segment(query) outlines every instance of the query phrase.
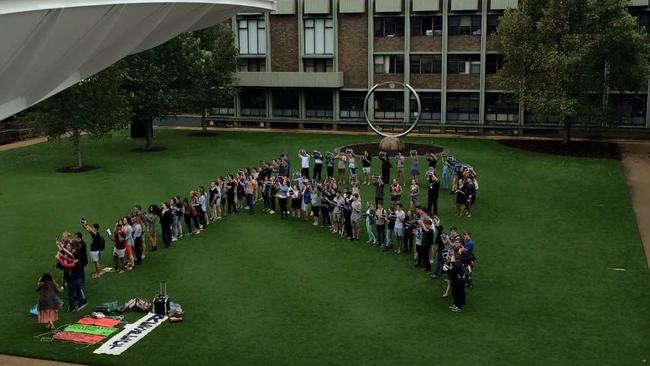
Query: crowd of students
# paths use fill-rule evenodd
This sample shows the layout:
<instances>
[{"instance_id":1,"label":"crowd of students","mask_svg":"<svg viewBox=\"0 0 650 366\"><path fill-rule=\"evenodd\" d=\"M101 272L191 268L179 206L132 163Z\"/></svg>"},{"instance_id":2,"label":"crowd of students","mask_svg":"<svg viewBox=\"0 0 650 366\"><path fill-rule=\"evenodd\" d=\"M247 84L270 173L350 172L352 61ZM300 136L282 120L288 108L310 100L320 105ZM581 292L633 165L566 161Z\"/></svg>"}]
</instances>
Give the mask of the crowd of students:
<instances>
[{"instance_id":1,"label":"crowd of students","mask_svg":"<svg viewBox=\"0 0 650 366\"><path fill-rule=\"evenodd\" d=\"M427 199L426 207L421 200L419 159L415 150L410 153L410 181L408 207L402 205L405 157L399 153L393 157L380 152L381 174L372 174L372 157L365 151L359 157L350 149L334 154L315 151L311 154L302 149L298 154L302 169L292 174L290 159L286 154L268 162L260 161L258 167L242 169L235 173L216 178L207 190L201 185L183 198L176 196L159 204L150 204L145 212L140 205L135 205L130 214L118 220L113 227L106 230L107 236L113 243L113 268L103 269L100 263L105 240L98 224L90 225L82 218L81 227L91 236L90 257L93 264L93 279L111 271L121 273L132 270L146 259L147 241L151 251L158 250L157 233L159 227L164 248L188 235L198 235L211 224L229 215L244 211L253 215L256 201L263 201L263 213L278 214L281 219L306 221L315 226L326 226L332 234L351 241L360 241L361 229L365 225L368 243L398 254L407 253L414 264L433 278L447 274L448 287L443 296L453 295L452 311L461 311L464 304L464 288L471 285L471 271L475 263L474 246L469 232L460 233L453 227L445 234L438 212L439 187L456 195L457 213L471 218L478 187L476 172L470 166L460 163L450 156L443 155L442 180L436 174L437 156L427 153L426 185ZM68 288L68 307L70 311L81 310L88 303L84 292L85 268L88 263L88 253L81 231L72 236L66 232L57 241L57 267L63 270L64 285ZM62 289L48 273L39 280L39 321L53 327L55 315L51 312L61 303L51 301ZM374 186L374 197L363 205L361 185ZM363 181L357 175L356 162L361 161ZM396 167L396 176L391 180L393 161ZM389 201L385 201L387 189Z\"/></svg>"}]
</instances>

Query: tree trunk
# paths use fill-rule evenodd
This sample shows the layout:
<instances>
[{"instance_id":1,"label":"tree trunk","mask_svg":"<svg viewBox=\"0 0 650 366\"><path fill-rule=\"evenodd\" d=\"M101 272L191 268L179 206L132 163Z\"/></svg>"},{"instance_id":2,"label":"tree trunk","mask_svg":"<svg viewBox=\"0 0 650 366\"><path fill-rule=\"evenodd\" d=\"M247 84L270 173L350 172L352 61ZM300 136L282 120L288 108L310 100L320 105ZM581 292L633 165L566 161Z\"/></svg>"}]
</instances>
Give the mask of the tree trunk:
<instances>
[{"instance_id":1,"label":"tree trunk","mask_svg":"<svg viewBox=\"0 0 650 366\"><path fill-rule=\"evenodd\" d=\"M565 121L564 123L563 138L563 144L568 146L569 145L571 144L571 124L573 124L569 121Z\"/></svg>"},{"instance_id":2,"label":"tree trunk","mask_svg":"<svg viewBox=\"0 0 650 366\"><path fill-rule=\"evenodd\" d=\"M207 122L207 109L203 109L202 117L201 120L202 132L204 135L208 135Z\"/></svg>"},{"instance_id":3,"label":"tree trunk","mask_svg":"<svg viewBox=\"0 0 650 366\"><path fill-rule=\"evenodd\" d=\"M146 144L145 149L147 150L151 149L153 142L153 119L148 117L147 116L145 124L146 128Z\"/></svg>"},{"instance_id":4,"label":"tree trunk","mask_svg":"<svg viewBox=\"0 0 650 366\"><path fill-rule=\"evenodd\" d=\"M75 168L80 169L81 169L83 165L81 152L80 143L80 131L76 129L74 130L73 131L72 138L75 149L76 163L76 164Z\"/></svg>"}]
</instances>

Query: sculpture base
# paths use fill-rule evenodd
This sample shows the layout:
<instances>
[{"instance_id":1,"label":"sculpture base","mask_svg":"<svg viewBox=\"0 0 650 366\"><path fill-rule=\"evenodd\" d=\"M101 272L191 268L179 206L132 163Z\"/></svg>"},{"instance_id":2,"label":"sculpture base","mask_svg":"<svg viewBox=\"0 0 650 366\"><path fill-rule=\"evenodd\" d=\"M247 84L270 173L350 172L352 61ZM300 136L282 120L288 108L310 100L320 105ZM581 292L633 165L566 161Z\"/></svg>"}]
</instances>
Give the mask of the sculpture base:
<instances>
[{"instance_id":1,"label":"sculpture base","mask_svg":"<svg viewBox=\"0 0 650 366\"><path fill-rule=\"evenodd\" d=\"M404 147L403 141L402 143L399 138L395 137L386 137L380 141L379 147L381 151L392 152L396 152L401 151L405 148Z\"/></svg>"}]
</instances>

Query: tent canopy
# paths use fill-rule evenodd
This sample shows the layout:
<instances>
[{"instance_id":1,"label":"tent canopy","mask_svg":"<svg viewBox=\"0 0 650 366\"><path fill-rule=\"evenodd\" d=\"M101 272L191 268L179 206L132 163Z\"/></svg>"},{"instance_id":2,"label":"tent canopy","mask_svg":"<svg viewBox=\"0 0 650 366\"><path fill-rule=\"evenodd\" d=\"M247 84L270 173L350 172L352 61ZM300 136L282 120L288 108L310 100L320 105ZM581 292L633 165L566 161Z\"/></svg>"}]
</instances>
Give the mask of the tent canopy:
<instances>
[{"instance_id":1,"label":"tent canopy","mask_svg":"<svg viewBox=\"0 0 650 366\"><path fill-rule=\"evenodd\" d=\"M107 0L0 0L0 87L0 120L11 116L97 73L125 57L157 46L183 32L202 29L219 23L240 12L256 12L273 10L275 0L186 0L176 1L132 0L113 1Z\"/></svg>"}]
</instances>

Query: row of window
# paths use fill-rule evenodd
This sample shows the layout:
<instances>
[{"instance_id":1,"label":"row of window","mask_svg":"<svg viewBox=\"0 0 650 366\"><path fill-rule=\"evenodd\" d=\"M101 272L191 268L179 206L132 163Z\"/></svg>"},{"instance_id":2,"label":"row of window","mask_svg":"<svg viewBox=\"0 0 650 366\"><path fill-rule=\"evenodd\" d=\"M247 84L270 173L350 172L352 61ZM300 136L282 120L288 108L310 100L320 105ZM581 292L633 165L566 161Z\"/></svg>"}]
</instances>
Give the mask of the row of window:
<instances>
[{"instance_id":1,"label":"row of window","mask_svg":"<svg viewBox=\"0 0 650 366\"><path fill-rule=\"evenodd\" d=\"M448 55L448 74L479 74L481 66L480 55L455 55ZM440 74L442 71L442 57L439 53L432 55L411 55L410 64L410 70L411 74ZM404 56L400 55L377 55L374 59L374 72L377 74L404 74ZM486 74L495 74L504 62L503 56L499 54L486 54Z\"/></svg>"},{"instance_id":2,"label":"row of window","mask_svg":"<svg viewBox=\"0 0 650 366\"><path fill-rule=\"evenodd\" d=\"M450 36L461 35L468 35L481 36L481 24L482 20L481 15L450 15L448 18L448 33ZM411 23L410 28L410 34L413 36L441 36L443 32L443 17L439 15L415 15L410 18ZM406 33L405 28L404 17L374 17L374 35L377 37L403 37ZM496 33L498 27L500 15L495 14L487 15L487 34L492 34Z\"/></svg>"},{"instance_id":3,"label":"row of window","mask_svg":"<svg viewBox=\"0 0 650 366\"><path fill-rule=\"evenodd\" d=\"M485 119L487 123L517 123L519 118L519 104L512 94L487 93L485 101ZM447 93L447 122L479 122L479 93ZM621 95L610 95L610 100L619 117L618 123L633 125L644 125L646 112L646 95ZM374 117L378 120L402 120L404 116L404 94L400 92L375 92ZM329 90L305 90L305 110L307 118L333 119L333 93ZM299 91L295 89L277 89L272 91L272 113L273 117L300 118ZM266 100L266 92L262 89L244 89L240 94L241 116L267 117ZM340 112L339 119L363 119L363 105L366 92L341 91L339 97ZM421 120L441 120L441 93L431 92L420 92L421 110ZM529 112L525 112L526 123L557 124L558 120L551 117L541 119ZM213 114L231 116L235 114L233 105L213 109ZM417 114L417 106L412 96L410 111L413 119ZM588 117L584 117L583 122L588 123Z\"/></svg>"}]
</instances>

